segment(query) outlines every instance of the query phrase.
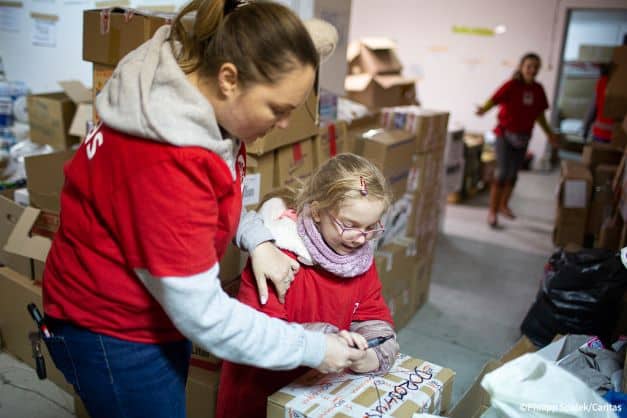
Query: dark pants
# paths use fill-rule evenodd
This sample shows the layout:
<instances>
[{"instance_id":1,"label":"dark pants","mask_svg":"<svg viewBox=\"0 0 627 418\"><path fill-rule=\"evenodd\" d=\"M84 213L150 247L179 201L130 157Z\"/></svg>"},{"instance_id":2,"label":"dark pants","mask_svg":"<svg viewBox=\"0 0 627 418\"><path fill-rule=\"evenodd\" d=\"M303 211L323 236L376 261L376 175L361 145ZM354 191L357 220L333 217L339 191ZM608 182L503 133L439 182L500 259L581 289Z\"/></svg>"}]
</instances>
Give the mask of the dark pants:
<instances>
[{"instance_id":1,"label":"dark pants","mask_svg":"<svg viewBox=\"0 0 627 418\"><path fill-rule=\"evenodd\" d=\"M497 165L495 175L495 181L502 186L506 184L515 184L520 169L525 159L527 147L515 147L503 136L499 136L496 140L495 148Z\"/></svg>"},{"instance_id":2,"label":"dark pants","mask_svg":"<svg viewBox=\"0 0 627 418\"><path fill-rule=\"evenodd\" d=\"M191 351L191 343L183 341L158 345L130 342L92 332L86 329L77 327L65 322L47 318L48 325L54 336L45 339L47 347L56 366L79 394L92 418L186 418L185 400L185 389Z\"/></svg>"}]
</instances>

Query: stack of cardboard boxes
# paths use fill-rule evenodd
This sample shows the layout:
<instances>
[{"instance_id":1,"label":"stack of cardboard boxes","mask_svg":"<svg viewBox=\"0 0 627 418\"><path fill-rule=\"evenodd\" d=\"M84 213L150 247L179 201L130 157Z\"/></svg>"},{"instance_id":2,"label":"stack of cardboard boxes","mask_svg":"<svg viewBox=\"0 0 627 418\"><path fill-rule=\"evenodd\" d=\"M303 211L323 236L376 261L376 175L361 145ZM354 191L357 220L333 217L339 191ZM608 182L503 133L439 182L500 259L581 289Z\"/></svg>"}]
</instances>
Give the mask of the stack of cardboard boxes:
<instances>
[{"instance_id":1,"label":"stack of cardboard boxes","mask_svg":"<svg viewBox=\"0 0 627 418\"><path fill-rule=\"evenodd\" d=\"M613 49L613 71L608 82L604 107L604 115L615 120L612 139L609 144L592 143L583 147L582 162L562 161L562 174L558 198L556 221L554 231L554 243L559 246L565 246L569 244L592 246L600 248L617 249L624 245L627 230L624 226L624 215L620 212L623 193L624 152L627 141L627 85L624 81L627 77L627 45Z\"/></svg>"},{"instance_id":2,"label":"stack of cardboard boxes","mask_svg":"<svg viewBox=\"0 0 627 418\"><path fill-rule=\"evenodd\" d=\"M358 42L351 43L348 48L347 53L349 73L345 80L345 88L348 98L363 104L369 108L374 109L391 106L416 105L416 95L415 80L401 76L402 66L395 52L396 45L392 40L385 38L365 38Z\"/></svg>"}]
</instances>

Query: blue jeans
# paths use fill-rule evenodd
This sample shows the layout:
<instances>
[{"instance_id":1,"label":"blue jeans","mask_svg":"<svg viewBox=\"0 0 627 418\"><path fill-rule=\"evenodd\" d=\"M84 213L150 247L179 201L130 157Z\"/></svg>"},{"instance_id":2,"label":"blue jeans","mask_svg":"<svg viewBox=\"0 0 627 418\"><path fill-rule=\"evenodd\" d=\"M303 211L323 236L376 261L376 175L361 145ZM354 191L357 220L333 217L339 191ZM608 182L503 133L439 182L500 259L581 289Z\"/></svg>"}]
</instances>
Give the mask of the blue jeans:
<instances>
[{"instance_id":1,"label":"blue jeans","mask_svg":"<svg viewBox=\"0 0 627 418\"><path fill-rule=\"evenodd\" d=\"M74 326L67 322L46 317L46 321L53 336L45 339L48 350L56 366L80 396L92 418L186 418L185 397L185 389L191 352L191 343L185 340L166 344L145 344L126 341L92 332L86 329Z\"/></svg>"}]
</instances>

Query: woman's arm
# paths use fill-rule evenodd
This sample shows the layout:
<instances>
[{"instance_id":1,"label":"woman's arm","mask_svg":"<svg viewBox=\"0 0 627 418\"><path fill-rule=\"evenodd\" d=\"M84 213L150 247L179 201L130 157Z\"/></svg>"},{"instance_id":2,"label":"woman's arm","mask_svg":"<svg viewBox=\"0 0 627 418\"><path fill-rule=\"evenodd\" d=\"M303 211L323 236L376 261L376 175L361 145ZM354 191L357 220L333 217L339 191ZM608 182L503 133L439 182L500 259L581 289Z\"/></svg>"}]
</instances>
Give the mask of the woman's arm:
<instances>
[{"instance_id":1,"label":"woman's arm","mask_svg":"<svg viewBox=\"0 0 627 418\"><path fill-rule=\"evenodd\" d=\"M492 99L488 99L482 106L478 106L476 110L476 115L481 116L485 114L487 112L494 106L494 101L493 103Z\"/></svg>"}]
</instances>

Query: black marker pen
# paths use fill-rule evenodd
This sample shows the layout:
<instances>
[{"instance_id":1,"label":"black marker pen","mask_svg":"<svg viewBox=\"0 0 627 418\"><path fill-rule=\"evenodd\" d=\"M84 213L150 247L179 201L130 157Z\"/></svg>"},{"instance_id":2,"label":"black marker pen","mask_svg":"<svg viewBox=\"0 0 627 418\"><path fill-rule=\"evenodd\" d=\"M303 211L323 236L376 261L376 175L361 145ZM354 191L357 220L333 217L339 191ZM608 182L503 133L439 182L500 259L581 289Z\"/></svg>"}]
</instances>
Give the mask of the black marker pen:
<instances>
[{"instance_id":1,"label":"black marker pen","mask_svg":"<svg viewBox=\"0 0 627 418\"><path fill-rule=\"evenodd\" d=\"M30 303L27 307L28 311L36 323L39 329L46 338L50 338L52 335L45 324L42 316L37 307L34 303Z\"/></svg>"},{"instance_id":2,"label":"black marker pen","mask_svg":"<svg viewBox=\"0 0 627 418\"><path fill-rule=\"evenodd\" d=\"M395 336L392 335L391 335L383 337L381 336L373 338L367 340L368 346L368 348L372 348L378 346L391 339Z\"/></svg>"}]
</instances>

